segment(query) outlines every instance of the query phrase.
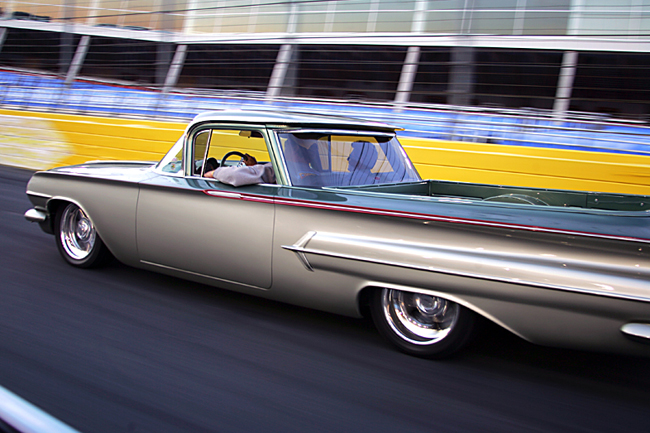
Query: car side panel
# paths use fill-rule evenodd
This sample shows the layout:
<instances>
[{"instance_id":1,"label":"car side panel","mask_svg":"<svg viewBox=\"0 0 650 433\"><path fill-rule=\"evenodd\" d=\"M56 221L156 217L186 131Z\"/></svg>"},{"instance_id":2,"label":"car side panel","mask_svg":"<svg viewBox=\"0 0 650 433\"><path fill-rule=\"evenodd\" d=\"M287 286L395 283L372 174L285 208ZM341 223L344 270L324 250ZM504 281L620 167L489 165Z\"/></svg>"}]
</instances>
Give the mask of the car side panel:
<instances>
[{"instance_id":1,"label":"car side panel","mask_svg":"<svg viewBox=\"0 0 650 433\"><path fill-rule=\"evenodd\" d=\"M160 176L142 182L137 215L137 233L139 257L143 264L169 268L212 278L228 283L236 283L255 288L268 289L271 284L271 250L274 215L273 195L277 188L273 186L255 185L235 188L210 179Z\"/></svg>"},{"instance_id":2,"label":"car side panel","mask_svg":"<svg viewBox=\"0 0 650 433\"><path fill-rule=\"evenodd\" d=\"M423 292L445 297L460 303L534 343L593 348L605 345L629 352L649 350L623 336L619 328L630 321L650 321L650 257L647 243L490 226L482 226L359 212L359 206L350 211L347 206L363 202L337 193L327 200L327 192L314 193L313 200L308 200L311 192L294 190L289 195L297 200L278 199L274 248L274 295L277 299L350 315L350 307L364 287L387 287ZM375 199L373 204L383 208Z\"/></svg>"}]
</instances>

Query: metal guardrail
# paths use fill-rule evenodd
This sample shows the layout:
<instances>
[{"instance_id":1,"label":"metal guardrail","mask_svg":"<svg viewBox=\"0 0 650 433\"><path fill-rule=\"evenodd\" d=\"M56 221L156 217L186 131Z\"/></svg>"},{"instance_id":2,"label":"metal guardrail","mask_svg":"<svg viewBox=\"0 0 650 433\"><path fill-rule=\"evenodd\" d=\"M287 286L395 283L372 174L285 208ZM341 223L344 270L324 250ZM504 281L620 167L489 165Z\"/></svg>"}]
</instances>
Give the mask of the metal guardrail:
<instances>
[{"instance_id":1,"label":"metal guardrail","mask_svg":"<svg viewBox=\"0 0 650 433\"><path fill-rule=\"evenodd\" d=\"M475 107L423 106L398 106L394 104L373 104L365 102L296 98L266 98L263 92L209 92L203 89L164 93L152 88L135 88L113 83L87 82L79 81L66 86L63 78L57 76L21 73L16 71L0 71L0 106L7 108L62 113L187 121L200 112L225 109L281 109L358 117L390 123L405 129L403 135L415 137L476 143L485 143L644 155L650 156L650 127L637 123L622 124L601 116L579 113L567 119L554 119L552 114L534 110L503 110Z\"/></svg>"}]
</instances>

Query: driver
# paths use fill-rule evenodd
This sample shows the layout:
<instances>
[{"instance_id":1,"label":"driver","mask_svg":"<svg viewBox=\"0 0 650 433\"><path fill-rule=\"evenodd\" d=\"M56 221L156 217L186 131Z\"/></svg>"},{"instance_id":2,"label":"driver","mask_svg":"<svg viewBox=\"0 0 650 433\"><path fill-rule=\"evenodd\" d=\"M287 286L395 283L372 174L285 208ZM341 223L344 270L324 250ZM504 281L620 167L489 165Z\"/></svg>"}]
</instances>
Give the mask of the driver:
<instances>
[{"instance_id":1,"label":"driver","mask_svg":"<svg viewBox=\"0 0 650 433\"><path fill-rule=\"evenodd\" d=\"M271 163L258 164L256 158L246 153L243 158L244 166L231 166L219 167L211 171L206 172L204 176L236 187L246 185L265 183L276 183L275 177Z\"/></svg>"}]
</instances>

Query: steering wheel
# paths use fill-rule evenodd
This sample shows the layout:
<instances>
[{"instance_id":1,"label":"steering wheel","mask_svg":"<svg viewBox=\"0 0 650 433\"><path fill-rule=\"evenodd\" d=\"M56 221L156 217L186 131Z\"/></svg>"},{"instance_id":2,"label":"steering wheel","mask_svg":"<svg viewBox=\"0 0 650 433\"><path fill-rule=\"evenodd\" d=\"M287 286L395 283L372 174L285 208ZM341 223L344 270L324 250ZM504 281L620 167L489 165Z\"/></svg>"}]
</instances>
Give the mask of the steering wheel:
<instances>
[{"instance_id":1,"label":"steering wheel","mask_svg":"<svg viewBox=\"0 0 650 433\"><path fill-rule=\"evenodd\" d=\"M238 151L230 151L225 154L221 160L221 162L220 166L222 167L226 166L225 163L226 160L231 156L235 155L241 157L239 158L244 158L245 155L242 153Z\"/></svg>"}]
</instances>

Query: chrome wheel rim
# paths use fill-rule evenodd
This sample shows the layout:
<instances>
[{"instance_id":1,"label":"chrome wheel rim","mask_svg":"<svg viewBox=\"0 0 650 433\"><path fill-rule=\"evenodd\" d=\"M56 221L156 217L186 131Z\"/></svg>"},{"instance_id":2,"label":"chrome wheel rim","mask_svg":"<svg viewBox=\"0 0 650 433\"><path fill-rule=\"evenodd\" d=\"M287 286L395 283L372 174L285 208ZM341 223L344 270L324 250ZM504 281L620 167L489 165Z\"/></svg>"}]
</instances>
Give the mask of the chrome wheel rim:
<instances>
[{"instance_id":1,"label":"chrome wheel rim","mask_svg":"<svg viewBox=\"0 0 650 433\"><path fill-rule=\"evenodd\" d=\"M454 326L458 319L459 306L454 302L442 298L424 294L407 292L398 290L384 289L382 297L382 308L388 324L399 337L410 343L418 345L431 345L445 338Z\"/></svg>"},{"instance_id":2,"label":"chrome wheel rim","mask_svg":"<svg viewBox=\"0 0 650 433\"><path fill-rule=\"evenodd\" d=\"M74 205L69 205L64 211L60 223L60 237L63 248L70 257L76 260L82 260L88 257L91 253L95 244L96 238L96 231L91 221L81 209Z\"/></svg>"}]
</instances>

